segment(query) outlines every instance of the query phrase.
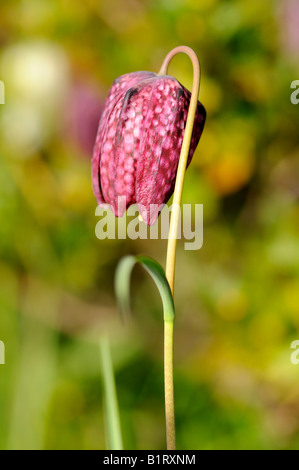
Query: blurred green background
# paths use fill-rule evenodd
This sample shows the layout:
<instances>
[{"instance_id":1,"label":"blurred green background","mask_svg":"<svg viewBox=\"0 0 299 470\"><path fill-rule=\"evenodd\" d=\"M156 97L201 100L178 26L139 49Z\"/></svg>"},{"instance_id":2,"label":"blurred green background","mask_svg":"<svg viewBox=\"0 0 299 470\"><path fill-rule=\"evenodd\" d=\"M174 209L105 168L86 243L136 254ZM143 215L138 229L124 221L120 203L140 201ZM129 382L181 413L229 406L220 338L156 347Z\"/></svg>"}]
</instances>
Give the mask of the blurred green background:
<instances>
[{"instance_id":1,"label":"blurred green background","mask_svg":"<svg viewBox=\"0 0 299 470\"><path fill-rule=\"evenodd\" d=\"M0 79L6 83L6 104L0 106L0 338L6 346L6 365L0 365L0 449L105 449L105 438L100 361L98 340L106 329L110 335L126 449L165 449L162 351L163 330L160 297L148 277L137 267L132 284L134 320L124 327L118 317L113 289L114 270L120 257L127 253L146 253L165 265L165 241L98 240L95 235L95 199L91 190L90 161L95 134L105 96L114 78L125 73L140 70L158 71L165 55L172 48L183 43L196 50L203 70L200 97L208 112L205 130L185 180L184 201L204 204L204 242L201 251L184 251L182 240L178 247L176 283L175 386L178 449L293 449L299 447L299 367L290 363L291 342L299 338L299 212L298 201L299 151L298 108L290 103L290 83L299 77L299 6L297 1L143 0L71 0L13 0L0 3ZM190 59L180 54L172 61L169 72L190 89L193 80Z\"/></svg>"}]
</instances>

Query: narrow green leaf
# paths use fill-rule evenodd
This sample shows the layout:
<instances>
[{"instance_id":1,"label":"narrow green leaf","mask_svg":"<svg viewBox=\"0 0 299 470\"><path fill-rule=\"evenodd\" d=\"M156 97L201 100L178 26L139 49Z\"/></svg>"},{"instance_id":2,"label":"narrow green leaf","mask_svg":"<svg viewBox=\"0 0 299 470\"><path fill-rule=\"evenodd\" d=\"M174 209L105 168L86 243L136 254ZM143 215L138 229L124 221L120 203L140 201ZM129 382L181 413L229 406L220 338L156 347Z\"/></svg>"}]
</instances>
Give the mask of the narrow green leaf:
<instances>
[{"instance_id":1,"label":"narrow green leaf","mask_svg":"<svg viewBox=\"0 0 299 470\"><path fill-rule=\"evenodd\" d=\"M146 256L132 256L130 255L123 258L118 265L115 278L115 287L116 295L120 312L123 317L127 317L130 311L130 280L133 267L138 263L148 272L154 281L159 291L162 300L164 321L168 321L173 322L175 313L173 298L165 273L161 265L151 258Z\"/></svg>"},{"instance_id":2,"label":"narrow green leaf","mask_svg":"<svg viewBox=\"0 0 299 470\"><path fill-rule=\"evenodd\" d=\"M104 390L105 411L107 444L108 450L123 450L119 410L116 389L112 362L109 343L108 336L103 336L100 340L100 348L102 367L102 371Z\"/></svg>"}]
</instances>

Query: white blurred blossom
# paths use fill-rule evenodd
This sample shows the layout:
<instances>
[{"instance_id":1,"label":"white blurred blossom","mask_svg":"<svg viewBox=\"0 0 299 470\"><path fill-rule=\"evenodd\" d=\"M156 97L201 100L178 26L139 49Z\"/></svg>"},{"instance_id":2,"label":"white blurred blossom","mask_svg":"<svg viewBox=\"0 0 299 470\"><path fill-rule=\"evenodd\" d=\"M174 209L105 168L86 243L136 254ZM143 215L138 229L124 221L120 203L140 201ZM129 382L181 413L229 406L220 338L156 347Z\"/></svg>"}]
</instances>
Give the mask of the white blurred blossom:
<instances>
[{"instance_id":1,"label":"white blurred blossom","mask_svg":"<svg viewBox=\"0 0 299 470\"><path fill-rule=\"evenodd\" d=\"M29 156L35 150L41 147L57 127L60 115L60 111L68 85L69 77L68 62L62 49L57 45L46 42L27 42L10 46L4 51L0 64L0 74L6 86L6 103L2 110L0 129L3 142L16 156L24 157Z\"/></svg>"}]
</instances>

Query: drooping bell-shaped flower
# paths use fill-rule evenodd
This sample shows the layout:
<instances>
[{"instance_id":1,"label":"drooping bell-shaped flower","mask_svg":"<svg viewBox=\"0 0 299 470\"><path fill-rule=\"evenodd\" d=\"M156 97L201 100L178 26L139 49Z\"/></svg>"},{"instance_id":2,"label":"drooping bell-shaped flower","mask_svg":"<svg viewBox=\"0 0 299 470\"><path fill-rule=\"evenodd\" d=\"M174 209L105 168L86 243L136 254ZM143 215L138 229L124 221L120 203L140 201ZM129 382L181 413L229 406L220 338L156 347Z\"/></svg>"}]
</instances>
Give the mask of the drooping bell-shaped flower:
<instances>
[{"instance_id":1,"label":"drooping bell-shaped flower","mask_svg":"<svg viewBox=\"0 0 299 470\"><path fill-rule=\"evenodd\" d=\"M163 205L167 202L173 193L176 175L188 112L191 95L175 78L168 75L160 75L150 72L136 72L123 75L115 80L107 96L97 135L92 162L92 175L94 192L100 205L109 204L114 212L115 216L122 216L130 205L137 203L142 218L149 226L155 222ZM198 102L188 160L189 165L203 130L206 115L205 108Z\"/></svg>"}]
</instances>

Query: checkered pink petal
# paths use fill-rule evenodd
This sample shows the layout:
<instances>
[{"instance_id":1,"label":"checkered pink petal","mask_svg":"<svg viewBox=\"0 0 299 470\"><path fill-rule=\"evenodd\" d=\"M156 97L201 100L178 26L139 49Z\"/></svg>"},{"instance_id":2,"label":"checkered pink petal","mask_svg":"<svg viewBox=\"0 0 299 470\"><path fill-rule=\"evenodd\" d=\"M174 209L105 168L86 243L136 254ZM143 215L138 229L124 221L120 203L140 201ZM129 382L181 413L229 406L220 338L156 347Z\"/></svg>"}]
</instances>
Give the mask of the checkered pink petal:
<instances>
[{"instance_id":1,"label":"checkered pink petal","mask_svg":"<svg viewBox=\"0 0 299 470\"><path fill-rule=\"evenodd\" d=\"M176 79L170 76L159 76L150 72L137 72L122 76L114 82L106 100L105 107L100 123L92 161L94 191L99 204L110 204L116 216L121 216L130 205L137 202L142 218L148 225L152 225L156 220L163 204L167 203L173 192L191 95ZM203 130L206 114L204 107L198 103L188 160L189 165ZM119 206L119 197L124 202Z\"/></svg>"}]
</instances>

